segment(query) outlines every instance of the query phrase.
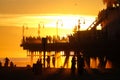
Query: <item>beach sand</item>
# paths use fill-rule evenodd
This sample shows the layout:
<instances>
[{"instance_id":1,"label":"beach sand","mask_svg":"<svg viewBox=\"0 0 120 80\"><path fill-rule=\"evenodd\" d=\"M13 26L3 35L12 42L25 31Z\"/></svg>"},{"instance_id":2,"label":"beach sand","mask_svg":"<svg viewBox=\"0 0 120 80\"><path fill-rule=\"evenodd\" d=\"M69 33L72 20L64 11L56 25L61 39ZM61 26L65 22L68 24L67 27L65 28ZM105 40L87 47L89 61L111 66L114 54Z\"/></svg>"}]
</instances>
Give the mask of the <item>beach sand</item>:
<instances>
[{"instance_id":1,"label":"beach sand","mask_svg":"<svg viewBox=\"0 0 120 80\"><path fill-rule=\"evenodd\" d=\"M46 68L41 71L44 71L40 74L35 74L32 69L33 68L21 67L18 67L14 68L1 68L0 71L0 80L120 80L120 69L107 69L103 70L93 69L89 69L85 71L82 75L78 75L76 72L75 75L71 75L71 73L70 69L58 68Z\"/></svg>"}]
</instances>

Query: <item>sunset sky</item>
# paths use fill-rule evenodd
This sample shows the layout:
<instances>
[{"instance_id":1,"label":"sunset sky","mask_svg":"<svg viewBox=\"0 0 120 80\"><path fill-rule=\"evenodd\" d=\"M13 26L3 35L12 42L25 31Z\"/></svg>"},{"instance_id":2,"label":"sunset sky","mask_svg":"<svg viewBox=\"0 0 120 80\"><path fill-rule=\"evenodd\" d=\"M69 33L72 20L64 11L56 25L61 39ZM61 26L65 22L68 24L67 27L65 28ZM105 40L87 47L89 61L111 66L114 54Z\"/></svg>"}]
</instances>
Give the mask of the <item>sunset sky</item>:
<instances>
[{"instance_id":1,"label":"sunset sky","mask_svg":"<svg viewBox=\"0 0 120 80\"><path fill-rule=\"evenodd\" d=\"M103 9L104 6L102 0L0 0L0 13L3 14L76 14L91 15L97 15L98 11L102 9Z\"/></svg>"},{"instance_id":2,"label":"sunset sky","mask_svg":"<svg viewBox=\"0 0 120 80\"><path fill-rule=\"evenodd\" d=\"M25 51L20 47L20 43L22 36L22 26L25 25L30 26L28 27L34 26L38 26L38 23L41 23L45 25L46 26L56 26L56 20L60 19L64 22L64 26L68 26L72 25L73 26L72 22L74 23L76 19L77 19L81 18L83 21L83 16L87 23L86 27L87 26L94 21L95 18L99 12L101 10L105 8L105 6L102 1L103 0L0 0L0 57L7 57L5 56L12 57L26 57ZM15 27L15 26L19 26L20 27ZM82 17L80 16L81 14L82 16ZM68 24L69 22L69 25ZM5 27L6 26L8 27Z\"/></svg>"}]
</instances>

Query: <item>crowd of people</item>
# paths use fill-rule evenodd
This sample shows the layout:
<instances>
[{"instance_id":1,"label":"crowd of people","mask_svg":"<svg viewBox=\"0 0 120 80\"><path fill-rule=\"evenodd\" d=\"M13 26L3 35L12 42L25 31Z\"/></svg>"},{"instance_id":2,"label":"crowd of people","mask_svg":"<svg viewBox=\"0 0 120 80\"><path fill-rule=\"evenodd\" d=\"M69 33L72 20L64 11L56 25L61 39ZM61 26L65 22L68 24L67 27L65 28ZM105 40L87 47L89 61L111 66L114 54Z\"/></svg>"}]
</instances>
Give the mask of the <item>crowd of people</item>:
<instances>
[{"instance_id":1,"label":"crowd of people","mask_svg":"<svg viewBox=\"0 0 120 80\"><path fill-rule=\"evenodd\" d=\"M40 60L39 58L35 64L33 64L33 68L32 68L34 73L37 74L43 73L42 72L43 64L42 63L42 59L40 57ZM46 56L48 57L45 59L47 63L47 68L50 68L50 62L51 60L50 56ZM53 56L52 59L53 66L55 69L55 56Z\"/></svg>"},{"instance_id":2,"label":"crowd of people","mask_svg":"<svg viewBox=\"0 0 120 80\"><path fill-rule=\"evenodd\" d=\"M84 73L84 67L85 67L83 55L73 55L71 62L71 74L74 75L75 75L75 74L77 70L77 73L81 75L82 74ZM42 67L43 69L42 63L42 59L38 59L36 63L34 64L33 65L33 70L36 74L41 73L42 73ZM51 60L50 56L46 56L48 57L45 59L47 63L47 66L46 64L47 68L48 68L52 67L50 65L50 60L51 62L50 58ZM54 69L55 67L55 56L52 56L52 63Z\"/></svg>"},{"instance_id":3,"label":"crowd of people","mask_svg":"<svg viewBox=\"0 0 120 80\"><path fill-rule=\"evenodd\" d=\"M8 67L12 68L16 66L13 62L14 61L10 61L10 60L7 56L4 60L4 64L3 66L1 60L0 63L0 68L3 67L7 68Z\"/></svg>"},{"instance_id":4,"label":"crowd of people","mask_svg":"<svg viewBox=\"0 0 120 80\"><path fill-rule=\"evenodd\" d=\"M53 37L51 36L46 36L47 42L50 43L63 42L68 42L68 35L67 37L63 37L57 36L58 37L54 36ZM42 38L40 37L35 37L29 36L31 37L26 37L24 40L24 42L29 43L41 43L42 42Z\"/></svg>"},{"instance_id":5,"label":"crowd of people","mask_svg":"<svg viewBox=\"0 0 120 80\"><path fill-rule=\"evenodd\" d=\"M75 55L72 57L71 64L71 70L72 76L73 74L74 76L76 69L78 74L83 74L85 64L84 66L84 60L82 55ZM34 65L33 63L33 68L32 68L34 73L37 74L42 73L42 67L43 69L42 63L42 59L38 59L36 63ZM4 64L3 67L7 68L8 67L12 68L15 67L14 63L11 61L10 60L7 56L4 60ZM50 68L50 60L51 62L50 58L51 60L50 56L47 56L46 60L47 62L47 68ZM55 56L53 56L52 59L52 64L55 69ZM2 62L0 60L0 69L2 66Z\"/></svg>"}]
</instances>

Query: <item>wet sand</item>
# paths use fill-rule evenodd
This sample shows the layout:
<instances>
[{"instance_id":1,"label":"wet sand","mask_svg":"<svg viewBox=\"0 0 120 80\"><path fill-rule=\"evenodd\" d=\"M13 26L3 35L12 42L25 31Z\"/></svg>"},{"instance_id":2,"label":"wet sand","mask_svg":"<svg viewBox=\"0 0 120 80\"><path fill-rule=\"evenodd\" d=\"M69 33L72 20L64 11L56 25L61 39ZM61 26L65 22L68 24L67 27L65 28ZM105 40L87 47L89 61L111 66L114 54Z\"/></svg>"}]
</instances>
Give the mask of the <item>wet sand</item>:
<instances>
[{"instance_id":1,"label":"wet sand","mask_svg":"<svg viewBox=\"0 0 120 80\"><path fill-rule=\"evenodd\" d=\"M56 68L58 69L52 68L47 68L44 70L43 68L43 72L40 74L35 74L32 70L32 68L18 67L13 69L9 68L1 68L0 71L0 80L120 80L120 68L119 70L117 69L107 69L103 70L91 69L86 70L82 75L78 75L76 72L75 75L71 75L70 69Z\"/></svg>"}]
</instances>

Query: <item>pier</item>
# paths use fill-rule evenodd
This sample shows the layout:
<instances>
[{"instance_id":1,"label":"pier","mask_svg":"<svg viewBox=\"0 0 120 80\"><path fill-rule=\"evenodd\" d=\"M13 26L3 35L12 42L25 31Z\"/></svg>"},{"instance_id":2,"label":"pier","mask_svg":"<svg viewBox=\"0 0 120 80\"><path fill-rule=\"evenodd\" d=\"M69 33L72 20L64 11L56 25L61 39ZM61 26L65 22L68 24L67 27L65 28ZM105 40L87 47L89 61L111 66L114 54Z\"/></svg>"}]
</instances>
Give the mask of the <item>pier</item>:
<instances>
[{"instance_id":1,"label":"pier","mask_svg":"<svg viewBox=\"0 0 120 80\"><path fill-rule=\"evenodd\" d=\"M98 18L89 26L87 30L83 31L78 30L73 33L75 34L71 34L66 37L61 39L57 38L56 39L47 37L39 37L35 38L31 37L27 37L23 36L22 43L19 45L24 48L23 49L28 51L29 56L31 56L31 60L32 62L33 58L36 54L36 52L39 54L37 54L41 59L41 55L42 55L44 60L43 59L44 68L45 66L45 58L49 55L45 52L49 52L53 51L55 52L54 56L57 52L63 51L64 53L63 57L64 56L66 56L63 67L67 61L67 58L70 56L77 55L75 56L78 57L78 55L82 53L82 54L84 57L85 63L86 61L86 66L90 68L90 59L91 57L95 59L95 61L97 57L99 60L98 68L105 68L107 61L108 60L112 62L112 67L115 68L120 66L118 63L120 61L119 54L120 46L119 48L120 42L119 43L120 37L120 30L119 28L115 28L119 26L119 23L120 17L116 17L112 19L106 21L106 17L110 17L113 16L113 15L108 12L114 12L113 14L117 13L116 12L116 11L120 12L120 9L118 8L112 8L114 9L110 9L102 10L99 14ZM97 30L96 28L99 24L103 24L104 25L101 30ZM71 51L75 53L72 55L70 53ZM117 15L114 15L115 16ZM79 28L79 25L78 26ZM52 54L51 55L52 57Z\"/></svg>"}]
</instances>

